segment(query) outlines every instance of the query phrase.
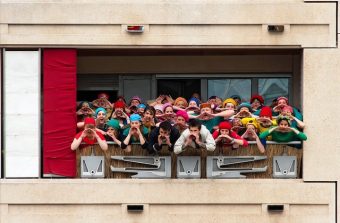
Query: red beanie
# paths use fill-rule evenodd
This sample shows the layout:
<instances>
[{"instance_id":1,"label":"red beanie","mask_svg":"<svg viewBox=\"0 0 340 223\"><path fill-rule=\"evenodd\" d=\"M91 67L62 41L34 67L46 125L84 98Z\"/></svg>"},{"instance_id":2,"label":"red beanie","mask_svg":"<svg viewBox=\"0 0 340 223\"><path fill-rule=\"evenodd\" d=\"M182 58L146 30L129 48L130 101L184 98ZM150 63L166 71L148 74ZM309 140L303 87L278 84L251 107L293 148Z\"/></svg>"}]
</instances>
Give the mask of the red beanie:
<instances>
[{"instance_id":1,"label":"red beanie","mask_svg":"<svg viewBox=\"0 0 340 223\"><path fill-rule=\"evenodd\" d=\"M95 125L96 123L95 124L95 119L94 118L86 117L84 120L84 124L86 125L87 124L91 124Z\"/></svg>"},{"instance_id":2,"label":"red beanie","mask_svg":"<svg viewBox=\"0 0 340 223\"><path fill-rule=\"evenodd\" d=\"M118 101L114 103L114 108L125 108L125 103L122 101Z\"/></svg>"},{"instance_id":3,"label":"red beanie","mask_svg":"<svg viewBox=\"0 0 340 223\"><path fill-rule=\"evenodd\" d=\"M272 112L270 107L269 106L266 106L262 107L262 108L259 115L261 117L265 116L270 118L271 120L272 118Z\"/></svg>"},{"instance_id":4,"label":"red beanie","mask_svg":"<svg viewBox=\"0 0 340 223\"><path fill-rule=\"evenodd\" d=\"M226 129L230 130L232 126L231 125L229 122L224 121L219 124L219 129Z\"/></svg>"},{"instance_id":5,"label":"red beanie","mask_svg":"<svg viewBox=\"0 0 340 223\"><path fill-rule=\"evenodd\" d=\"M261 104L264 104L264 100L262 96L260 95L253 95L250 100L250 103L253 103L256 98Z\"/></svg>"}]
</instances>

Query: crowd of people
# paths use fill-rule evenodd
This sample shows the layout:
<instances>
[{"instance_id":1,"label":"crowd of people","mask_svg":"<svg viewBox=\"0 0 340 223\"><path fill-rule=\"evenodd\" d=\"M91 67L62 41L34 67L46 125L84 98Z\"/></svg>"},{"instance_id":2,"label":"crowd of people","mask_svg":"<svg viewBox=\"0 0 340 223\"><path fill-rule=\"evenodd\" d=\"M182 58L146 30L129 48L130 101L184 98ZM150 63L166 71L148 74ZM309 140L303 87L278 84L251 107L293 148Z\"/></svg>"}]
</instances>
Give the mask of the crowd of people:
<instances>
[{"instance_id":1,"label":"crowd of people","mask_svg":"<svg viewBox=\"0 0 340 223\"><path fill-rule=\"evenodd\" d=\"M296 108L291 106L287 98L282 96L274 100L270 106L266 106L262 95L253 95L248 103L241 100L240 96L233 95L224 100L216 96L212 96L205 102L201 101L199 94L194 93L189 100L182 97L174 99L167 95L161 95L155 100L144 103L140 97L135 96L128 100L121 96L113 103L110 103L108 94L102 93L92 102L80 102L77 109L77 126L78 132L71 145L71 150L76 150L82 144L92 144L97 143L105 151L108 147L107 142L111 141L119 145L121 149L130 152L134 143L140 144L142 148L148 150L150 154L154 154L161 150L163 146L167 146L169 150L179 154L189 146L199 149L205 149L209 151L214 151L217 145L235 149L247 146L249 141L255 141L260 152L265 154L266 140L280 142L299 141L308 139L302 131L305 126L301 112Z\"/></svg>"}]
</instances>

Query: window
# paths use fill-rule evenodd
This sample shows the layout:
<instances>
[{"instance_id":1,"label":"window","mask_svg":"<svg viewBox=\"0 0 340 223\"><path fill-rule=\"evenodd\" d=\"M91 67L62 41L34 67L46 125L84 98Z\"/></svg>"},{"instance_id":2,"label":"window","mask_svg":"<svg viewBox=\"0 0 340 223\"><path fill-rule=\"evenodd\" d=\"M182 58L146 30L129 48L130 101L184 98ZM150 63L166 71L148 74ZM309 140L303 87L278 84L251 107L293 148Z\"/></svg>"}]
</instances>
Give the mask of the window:
<instances>
[{"instance_id":1,"label":"window","mask_svg":"<svg viewBox=\"0 0 340 223\"><path fill-rule=\"evenodd\" d=\"M287 78L260 78L262 79L258 79L258 93L263 96L266 105L270 105L271 102L276 98L280 96L284 96L288 98L289 96L289 79Z\"/></svg>"},{"instance_id":2,"label":"window","mask_svg":"<svg viewBox=\"0 0 340 223\"><path fill-rule=\"evenodd\" d=\"M248 101L251 96L251 79L217 79L213 80L208 80L208 97L213 96L217 96L223 99L225 99L233 95L238 95L241 97L242 101Z\"/></svg>"}]
</instances>

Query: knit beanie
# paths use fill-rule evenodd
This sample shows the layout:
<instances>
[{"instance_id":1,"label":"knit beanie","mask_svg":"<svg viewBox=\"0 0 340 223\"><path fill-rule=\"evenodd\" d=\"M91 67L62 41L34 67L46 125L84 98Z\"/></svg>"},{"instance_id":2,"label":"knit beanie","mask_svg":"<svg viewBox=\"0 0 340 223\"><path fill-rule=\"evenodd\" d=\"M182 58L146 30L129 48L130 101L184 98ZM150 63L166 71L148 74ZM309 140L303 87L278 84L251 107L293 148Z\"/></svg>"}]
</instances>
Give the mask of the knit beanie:
<instances>
[{"instance_id":1,"label":"knit beanie","mask_svg":"<svg viewBox=\"0 0 340 223\"><path fill-rule=\"evenodd\" d=\"M112 119L110 120L106 123L108 126L113 128L117 130L118 132L120 130L120 126L119 121L115 119Z\"/></svg>"},{"instance_id":2,"label":"knit beanie","mask_svg":"<svg viewBox=\"0 0 340 223\"><path fill-rule=\"evenodd\" d=\"M145 110L146 106L145 104L140 104L136 107L139 108L144 108Z\"/></svg>"},{"instance_id":3,"label":"knit beanie","mask_svg":"<svg viewBox=\"0 0 340 223\"><path fill-rule=\"evenodd\" d=\"M130 105L132 100L136 100L139 101L140 104L142 101L140 97L138 96L133 96L130 101Z\"/></svg>"},{"instance_id":4,"label":"knit beanie","mask_svg":"<svg viewBox=\"0 0 340 223\"><path fill-rule=\"evenodd\" d=\"M105 109L101 107L100 107L96 109L95 112L95 116L96 118L99 112L103 112L105 115L107 113L106 109Z\"/></svg>"},{"instance_id":5,"label":"knit beanie","mask_svg":"<svg viewBox=\"0 0 340 223\"><path fill-rule=\"evenodd\" d=\"M200 102L197 98L193 97L189 99L189 104L191 100L192 101L195 101L198 107L200 106Z\"/></svg>"},{"instance_id":6,"label":"knit beanie","mask_svg":"<svg viewBox=\"0 0 340 223\"><path fill-rule=\"evenodd\" d=\"M132 114L130 117L130 121L132 122L133 121L141 121L141 116L138 114Z\"/></svg>"},{"instance_id":7,"label":"knit beanie","mask_svg":"<svg viewBox=\"0 0 340 223\"><path fill-rule=\"evenodd\" d=\"M190 121L189 120L189 117L186 111L178 110L180 111L177 111L176 115L179 116L183 117L186 122Z\"/></svg>"},{"instance_id":8,"label":"knit beanie","mask_svg":"<svg viewBox=\"0 0 340 223\"><path fill-rule=\"evenodd\" d=\"M282 111L288 111L292 113L293 113L293 108L292 107L287 105L288 106L284 106L282 109Z\"/></svg>"},{"instance_id":9,"label":"knit beanie","mask_svg":"<svg viewBox=\"0 0 340 223\"><path fill-rule=\"evenodd\" d=\"M124 108L125 107L125 103L122 101L118 101L114 103L114 108Z\"/></svg>"},{"instance_id":10,"label":"knit beanie","mask_svg":"<svg viewBox=\"0 0 340 223\"><path fill-rule=\"evenodd\" d=\"M250 103L253 103L256 98L261 104L264 104L264 100L262 96L260 95L253 95L250 100Z\"/></svg>"},{"instance_id":11,"label":"knit beanie","mask_svg":"<svg viewBox=\"0 0 340 223\"><path fill-rule=\"evenodd\" d=\"M172 104L170 103L167 103L163 104L162 110L165 111L167 107L172 107Z\"/></svg>"},{"instance_id":12,"label":"knit beanie","mask_svg":"<svg viewBox=\"0 0 340 223\"><path fill-rule=\"evenodd\" d=\"M161 111L163 113L164 112L163 107L163 105L162 104L158 104L154 106L154 109L157 110Z\"/></svg>"},{"instance_id":13,"label":"knit beanie","mask_svg":"<svg viewBox=\"0 0 340 223\"><path fill-rule=\"evenodd\" d=\"M253 112L252 108L250 104L251 103L244 102L242 103L238 106L238 110L239 112L242 107L247 107L251 113L252 112Z\"/></svg>"},{"instance_id":14,"label":"knit beanie","mask_svg":"<svg viewBox=\"0 0 340 223\"><path fill-rule=\"evenodd\" d=\"M176 104L181 101L184 102L184 106L187 107L188 107L188 103L186 99L182 97L180 97L176 98L176 100L174 101L174 105L178 105Z\"/></svg>"},{"instance_id":15,"label":"knit beanie","mask_svg":"<svg viewBox=\"0 0 340 223\"><path fill-rule=\"evenodd\" d=\"M95 124L95 119L94 118L86 117L84 120L84 124L86 125L87 124L91 124L95 125L96 123Z\"/></svg>"},{"instance_id":16,"label":"knit beanie","mask_svg":"<svg viewBox=\"0 0 340 223\"><path fill-rule=\"evenodd\" d=\"M237 106L237 102L232 98L227 98L227 99L223 101L223 107L225 107L227 103L231 103L236 107Z\"/></svg>"},{"instance_id":17,"label":"knit beanie","mask_svg":"<svg viewBox=\"0 0 340 223\"><path fill-rule=\"evenodd\" d=\"M277 101L282 100L282 99L286 101L286 104L290 104L288 102L288 98L281 96L282 97L278 97L277 100Z\"/></svg>"},{"instance_id":18,"label":"knit beanie","mask_svg":"<svg viewBox=\"0 0 340 223\"><path fill-rule=\"evenodd\" d=\"M232 127L230 123L225 121L221 122L219 125L219 129L226 129L230 130Z\"/></svg>"},{"instance_id":19,"label":"knit beanie","mask_svg":"<svg viewBox=\"0 0 340 223\"><path fill-rule=\"evenodd\" d=\"M262 108L259 115L261 117L265 116L270 118L271 120L272 118L272 111L270 107L269 106L266 106L262 107Z\"/></svg>"}]
</instances>

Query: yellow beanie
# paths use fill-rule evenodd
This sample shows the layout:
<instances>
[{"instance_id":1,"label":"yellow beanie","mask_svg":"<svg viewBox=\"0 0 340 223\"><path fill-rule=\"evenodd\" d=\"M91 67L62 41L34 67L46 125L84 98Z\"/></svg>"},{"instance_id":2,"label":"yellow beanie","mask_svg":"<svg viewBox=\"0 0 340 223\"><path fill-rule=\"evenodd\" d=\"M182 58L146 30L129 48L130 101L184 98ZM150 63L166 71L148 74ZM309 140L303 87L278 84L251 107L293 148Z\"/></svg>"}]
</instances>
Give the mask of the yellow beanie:
<instances>
[{"instance_id":1,"label":"yellow beanie","mask_svg":"<svg viewBox=\"0 0 340 223\"><path fill-rule=\"evenodd\" d=\"M236 107L237 106L237 102L232 98L226 98L228 99L224 100L223 105L223 107L225 107L227 103L231 103Z\"/></svg>"}]
</instances>

